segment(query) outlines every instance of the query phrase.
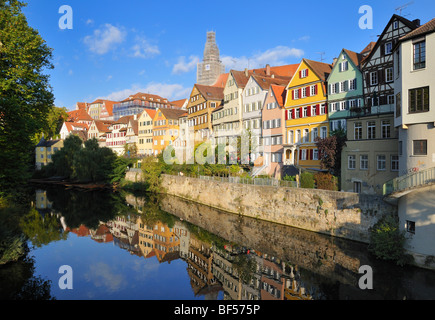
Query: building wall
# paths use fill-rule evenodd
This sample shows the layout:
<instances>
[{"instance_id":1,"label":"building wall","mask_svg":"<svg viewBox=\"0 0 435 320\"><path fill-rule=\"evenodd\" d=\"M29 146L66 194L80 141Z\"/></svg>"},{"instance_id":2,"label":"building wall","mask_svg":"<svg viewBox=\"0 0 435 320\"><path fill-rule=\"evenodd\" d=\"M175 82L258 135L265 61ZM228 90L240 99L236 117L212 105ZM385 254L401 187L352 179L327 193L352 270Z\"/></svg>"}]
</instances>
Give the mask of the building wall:
<instances>
[{"instance_id":1,"label":"building wall","mask_svg":"<svg viewBox=\"0 0 435 320\"><path fill-rule=\"evenodd\" d=\"M347 119L347 134L348 140L342 152L342 164L341 189L346 192L360 192L363 194L383 194L383 184L397 177L399 172L397 162L397 168L392 166L392 156L398 156L397 130L393 126L393 114L386 114L382 115L375 115L367 117ZM391 138L387 139L382 139L381 121L390 121ZM375 139L368 139L368 122L375 122L376 134ZM355 139L354 133L355 123L360 123L362 130L362 139ZM377 156L385 156L385 170L378 170L377 161ZM368 167L366 170L361 164L361 156L367 156ZM350 168L349 163L349 156L355 156L355 169ZM356 188L359 182L361 189Z\"/></svg>"},{"instance_id":2,"label":"building wall","mask_svg":"<svg viewBox=\"0 0 435 320\"><path fill-rule=\"evenodd\" d=\"M153 120L145 110L138 119L138 153L141 155L153 155Z\"/></svg>"},{"instance_id":3,"label":"building wall","mask_svg":"<svg viewBox=\"0 0 435 320\"><path fill-rule=\"evenodd\" d=\"M287 88L286 103L285 102L286 114L286 123L287 133L286 144L296 146L296 151L294 156L295 164L303 168L307 168L320 169L320 160L315 160L314 152L317 150L313 137L313 129L316 128L320 138L321 131L326 129L326 136L329 136L329 124L327 110L327 100L326 85L307 65L303 60L300 65L298 70ZM294 92L308 86L317 86L317 94L310 95L304 98L300 97L294 99ZM318 106L316 116L300 117L299 109L313 106ZM305 69L309 70L308 76L304 78L300 78L300 71ZM308 129L308 142L301 142L303 134ZM300 150L306 150L306 160L301 159L302 154ZM299 113L298 118L292 120L292 113ZM289 141L290 131L293 131L293 141ZM298 141L297 136L298 129L301 133L301 140ZM309 157L313 155L311 159Z\"/></svg>"},{"instance_id":4,"label":"building wall","mask_svg":"<svg viewBox=\"0 0 435 320\"><path fill-rule=\"evenodd\" d=\"M345 110L340 110L340 102L359 99L360 103L356 105L362 107L364 106L363 91L363 79L361 71L359 69L344 51L342 51L336 62L332 71L328 79L328 115L330 123L340 119L346 119L350 114L350 106ZM331 90L331 85L339 84L346 81L352 80L356 78L356 89L352 90L349 89L345 91L332 93ZM348 64L348 70L340 72L340 64L346 61ZM338 104L337 110L333 110L333 104ZM344 130L347 127L343 127Z\"/></svg>"},{"instance_id":5,"label":"building wall","mask_svg":"<svg viewBox=\"0 0 435 320\"><path fill-rule=\"evenodd\" d=\"M44 165L45 167L48 163L52 162L52 155L57 151L63 148L63 140L59 140L59 141L50 147L36 147L35 150L35 163L36 169L40 170Z\"/></svg>"},{"instance_id":6,"label":"building wall","mask_svg":"<svg viewBox=\"0 0 435 320\"><path fill-rule=\"evenodd\" d=\"M273 176L277 178L281 178L281 173L283 165L283 144L285 141L285 119L284 115L285 111L283 107L278 104L276 99L273 95L272 89L270 89L266 96L262 112L262 123L263 129L262 133L263 141L263 148L264 158L266 159L266 163L268 163L268 167L265 171L266 174ZM282 119L279 127L268 129L264 129L264 125L265 121L272 121L278 119ZM273 138L271 137L280 138L281 144L271 144L265 143L264 138L266 137ZM281 154L281 159L273 159L272 154ZM267 107L269 103L274 103L276 107L271 109Z\"/></svg>"},{"instance_id":7,"label":"building wall","mask_svg":"<svg viewBox=\"0 0 435 320\"><path fill-rule=\"evenodd\" d=\"M435 263L433 258L435 255L435 249L433 244L435 243L435 228L434 224L435 218L435 213L433 209L435 205L435 187L434 185L419 189L413 192L403 196L399 199L398 206L400 229L404 231L407 238L405 249L412 253L418 265L425 266L430 266L434 267ZM411 232L408 228L411 224L412 222L415 227L415 232Z\"/></svg>"}]
</instances>

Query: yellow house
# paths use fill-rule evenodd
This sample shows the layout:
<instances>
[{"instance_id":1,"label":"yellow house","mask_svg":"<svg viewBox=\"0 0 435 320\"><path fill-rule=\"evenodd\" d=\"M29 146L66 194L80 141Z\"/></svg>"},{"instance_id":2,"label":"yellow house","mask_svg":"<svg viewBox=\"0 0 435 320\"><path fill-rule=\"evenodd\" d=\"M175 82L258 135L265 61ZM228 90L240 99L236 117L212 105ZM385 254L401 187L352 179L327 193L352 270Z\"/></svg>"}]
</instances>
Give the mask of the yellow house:
<instances>
[{"instance_id":1,"label":"yellow house","mask_svg":"<svg viewBox=\"0 0 435 320\"><path fill-rule=\"evenodd\" d=\"M284 165L294 165L302 168L320 170L320 155L315 143L316 137L325 138L329 136L329 125L327 99L327 79L332 69L332 65L307 59L303 59L297 71L287 86L287 91L285 104L286 136L286 143L284 146Z\"/></svg>"},{"instance_id":2,"label":"yellow house","mask_svg":"<svg viewBox=\"0 0 435 320\"><path fill-rule=\"evenodd\" d=\"M138 154L143 156L144 155L148 156L153 154L153 120L157 111L153 109L145 109L140 115L138 119Z\"/></svg>"},{"instance_id":3,"label":"yellow house","mask_svg":"<svg viewBox=\"0 0 435 320\"><path fill-rule=\"evenodd\" d=\"M63 148L63 140L46 140L43 138L41 138L40 142L36 145L35 150L35 166L37 170L40 170L49 163L52 162L52 155L57 151Z\"/></svg>"}]
</instances>

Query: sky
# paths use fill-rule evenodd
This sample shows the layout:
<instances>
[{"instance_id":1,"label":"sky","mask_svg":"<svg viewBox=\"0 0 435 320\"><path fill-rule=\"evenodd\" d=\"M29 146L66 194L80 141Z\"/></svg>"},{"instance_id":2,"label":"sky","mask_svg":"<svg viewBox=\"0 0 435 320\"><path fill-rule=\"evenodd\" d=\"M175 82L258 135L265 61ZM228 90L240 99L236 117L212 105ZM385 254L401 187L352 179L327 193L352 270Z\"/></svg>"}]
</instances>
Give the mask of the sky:
<instances>
[{"instance_id":1,"label":"sky","mask_svg":"<svg viewBox=\"0 0 435 320\"><path fill-rule=\"evenodd\" d=\"M92 102L100 98L118 101L138 92L157 94L171 101L188 98L196 80L196 64L202 60L207 31L215 31L221 57L227 72L232 69L258 68L299 63L304 58L331 63L343 48L359 52L380 35L393 14L400 14L410 20L420 19L422 24L435 18L435 2L431 0L359 0L337 1L312 0L308 1L280 0L271 1L245 0L222 1L196 0L181 1L129 0L65 0L61 1L45 0L27 0L28 4L23 10L30 26L37 30L53 51L53 70L47 70L57 106L73 110L77 102ZM367 11L359 12L361 6L371 6L373 15L373 29L360 29L360 20L367 18ZM67 4L72 9L72 29L59 28L59 19L63 22L66 12L58 9Z\"/></svg>"}]
</instances>

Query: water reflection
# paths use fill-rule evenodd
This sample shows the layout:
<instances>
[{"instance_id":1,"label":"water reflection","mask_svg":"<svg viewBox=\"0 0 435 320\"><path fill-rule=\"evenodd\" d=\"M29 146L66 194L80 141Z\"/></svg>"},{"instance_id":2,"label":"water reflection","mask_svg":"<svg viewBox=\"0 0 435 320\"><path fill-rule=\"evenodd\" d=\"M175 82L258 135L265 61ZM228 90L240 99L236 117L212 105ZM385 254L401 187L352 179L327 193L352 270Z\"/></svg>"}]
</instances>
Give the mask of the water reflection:
<instances>
[{"instance_id":1,"label":"water reflection","mask_svg":"<svg viewBox=\"0 0 435 320\"><path fill-rule=\"evenodd\" d=\"M159 264L169 265L165 275L159 268L157 275L162 279L182 268L190 286L191 295L181 294L176 299L274 300L375 299L435 299L435 273L411 267L401 268L374 260L368 253L365 245L230 214L211 208L169 196L159 198L134 194L99 192L85 192L60 188L48 188L44 190L36 190L34 208L21 221L21 229L34 247L39 248L54 243L71 241L68 235L73 234L78 238L86 238L100 246L111 244L120 250L129 253L134 264L144 261L155 261ZM115 274L116 262L109 268L108 261L97 261L92 266L96 277L102 277L101 272L106 269L114 296L102 296L98 298L124 299L127 291L120 291L120 287L133 292L133 283L121 285L126 281L142 282L136 277L146 277L139 272L133 281L125 275ZM357 284L361 276L358 272L360 265L370 265L374 271L374 290L361 290ZM174 286L187 286L172 281L156 289L163 291L176 291ZM134 298L152 298L151 293ZM91 272L83 272L90 283ZM55 259L55 248L50 258ZM101 250L96 248L89 255ZM8 280L4 277L2 283Z\"/></svg>"}]
</instances>

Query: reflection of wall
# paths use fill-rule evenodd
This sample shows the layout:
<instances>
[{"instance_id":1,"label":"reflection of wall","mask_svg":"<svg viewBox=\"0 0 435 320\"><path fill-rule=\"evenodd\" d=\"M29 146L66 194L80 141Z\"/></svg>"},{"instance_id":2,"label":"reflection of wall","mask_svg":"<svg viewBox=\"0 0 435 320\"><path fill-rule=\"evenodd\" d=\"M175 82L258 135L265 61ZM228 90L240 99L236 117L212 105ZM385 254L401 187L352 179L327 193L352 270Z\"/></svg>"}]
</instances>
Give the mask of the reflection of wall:
<instances>
[{"instance_id":1,"label":"reflection of wall","mask_svg":"<svg viewBox=\"0 0 435 320\"><path fill-rule=\"evenodd\" d=\"M52 206L52 202L49 201L47 197L47 194L45 190L36 190L35 195L36 193L36 209L50 209Z\"/></svg>"}]
</instances>

